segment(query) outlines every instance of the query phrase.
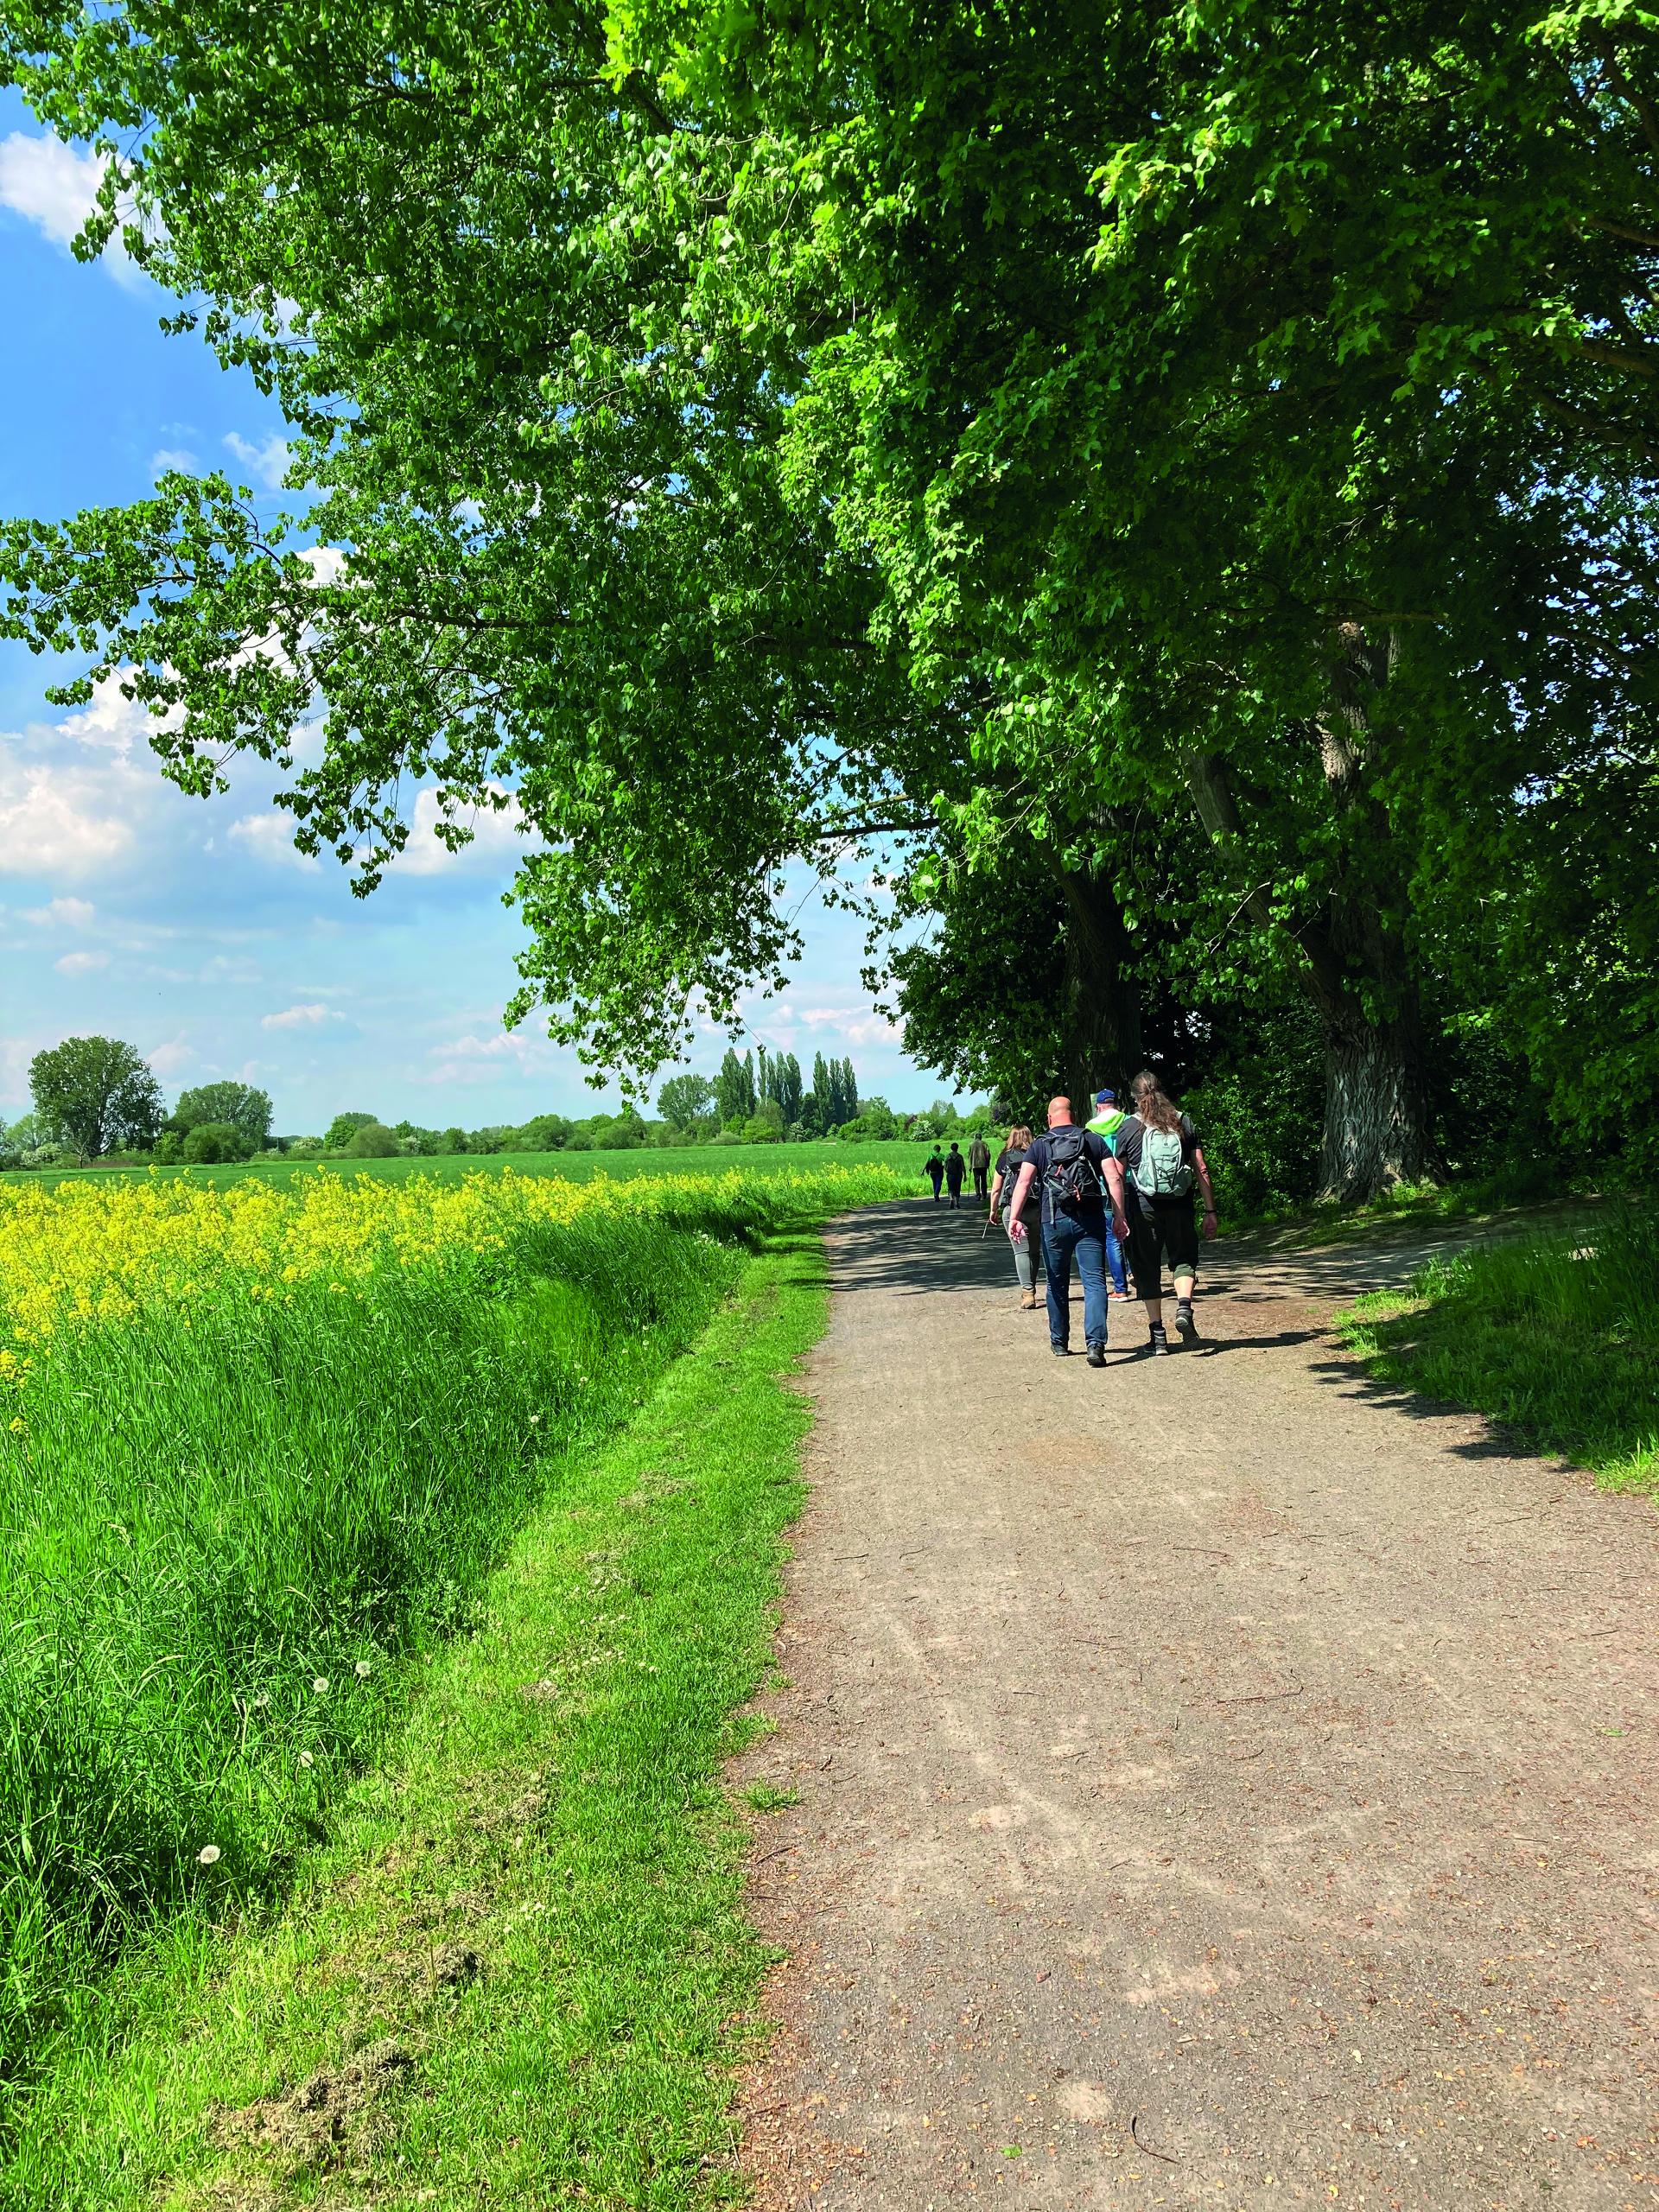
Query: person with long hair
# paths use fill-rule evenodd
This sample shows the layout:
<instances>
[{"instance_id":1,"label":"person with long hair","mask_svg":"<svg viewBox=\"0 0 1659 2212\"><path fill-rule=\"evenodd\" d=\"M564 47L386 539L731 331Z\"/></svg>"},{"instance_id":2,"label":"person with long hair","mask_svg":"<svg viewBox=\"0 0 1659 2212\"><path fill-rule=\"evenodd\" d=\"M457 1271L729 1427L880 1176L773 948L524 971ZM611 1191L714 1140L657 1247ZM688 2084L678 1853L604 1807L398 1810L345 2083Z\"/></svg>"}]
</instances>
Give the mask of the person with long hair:
<instances>
[{"instance_id":1,"label":"person with long hair","mask_svg":"<svg viewBox=\"0 0 1659 2212\"><path fill-rule=\"evenodd\" d=\"M1036 1271L1042 1267L1040 1216L1040 1199L1030 1204L1017 1221L1011 1214L1006 1224L1020 1288L1021 1310L1034 1311L1038 1304ZM1008 1128L1007 1142L996 1160L988 1202L989 1219L997 1221L1005 1192L1011 1200L1020 1171L1033 1141L1030 1127L1018 1123Z\"/></svg>"},{"instance_id":2,"label":"person with long hair","mask_svg":"<svg viewBox=\"0 0 1659 2212\"><path fill-rule=\"evenodd\" d=\"M1133 1277L1149 1322L1149 1352L1159 1357L1169 1350L1162 1314L1162 1262L1166 1255L1175 1287L1177 1330L1190 1342L1199 1333L1192 1308L1201 1231L1194 1205L1195 1185L1203 1197L1202 1236L1208 1240L1216 1235L1217 1221L1211 1176L1194 1123L1166 1094L1156 1073L1146 1069L1134 1077L1130 1093L1133 1110L1116 1132L1113 1148L1122 1172Z\"/></svg>"}]
</instances>

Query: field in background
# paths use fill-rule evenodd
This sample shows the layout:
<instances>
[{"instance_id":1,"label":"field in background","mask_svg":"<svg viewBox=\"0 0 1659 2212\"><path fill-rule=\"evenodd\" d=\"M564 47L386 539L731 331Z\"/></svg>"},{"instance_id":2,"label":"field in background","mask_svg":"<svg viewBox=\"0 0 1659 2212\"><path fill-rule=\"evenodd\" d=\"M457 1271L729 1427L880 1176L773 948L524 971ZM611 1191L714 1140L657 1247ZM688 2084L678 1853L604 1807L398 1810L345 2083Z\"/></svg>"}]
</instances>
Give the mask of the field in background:
<instances>
[{"instance_id":1,"label":"field in background","mask_svg":"<svg viewBox=\"0 0 1659 2212\"><path fill-rule=\"evenodd\" d=\"M805 1165L797 1147L761 1173L721 1147L717 1177L685 1173L686 1154L658 1154L654 1177L582 1180L518 1173L404 1178L217 1174L14 1179L0 1191L0 2085L114 1950L182 1914L220 1919L280 1886L406 1695L411 1669L474 1617L482 1582L576 1445L624 1421L714 1313L755 1239L783 1224L911 1190L886 1162L842 1147L833 1164Z\"/></svg>"},{"instance_id":2,"label":"field in background","mask_svg":"<svg viewBox=\"0 0 1659 2212\"><path fill-rule=\"evenodd\" d=\"M874 1166L903 1175L918 1189L926 1188L922 1166L932 1147L929 1143L896 1141L861 1145L823 1141L798 1144L697 1147L540 1154L512 1154L357 1160L341 1157L190 1167L102 1167L14 1171L0 1175L0 1188L152 1176L220 1186L252 1177L278 1184L322 1166L341 1175L364 1174L395 1179L417 1174L450 1182L469 1173L493 1173L509 1166L517 1173L584 1180L601 1175L620 1178L689 1174L770 1176Z\"/></svg>"}]
</instances>

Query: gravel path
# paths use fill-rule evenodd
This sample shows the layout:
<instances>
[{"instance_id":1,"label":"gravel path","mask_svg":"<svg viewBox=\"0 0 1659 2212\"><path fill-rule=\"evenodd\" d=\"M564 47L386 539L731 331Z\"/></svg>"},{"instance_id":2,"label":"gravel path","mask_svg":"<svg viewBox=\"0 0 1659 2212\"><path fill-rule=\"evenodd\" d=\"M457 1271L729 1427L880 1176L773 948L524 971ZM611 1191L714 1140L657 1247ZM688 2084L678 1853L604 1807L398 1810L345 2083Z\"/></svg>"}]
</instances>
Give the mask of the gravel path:
<instances>
[{"instance_id":1,"label":"gravel path","mask_svg":"<svg viewBox=\"0 0 1659 2212\"><path fill-rule=\"evenodd\" d=\"M779 1651L788 1685L766 1700L778 1726L742 1770L799 1791L799 1805L767 1820L750 1872L751 1910L787 1955L767 1993L781 2031L744 2090L747 2159L760 2206L912 2212L991 2196L1033 2206L1619 2208L1659 2204L1652 2011L1659 1920L1652 1635L1659 1520L1649 1503L1598 1495L1579 1472L1503 1449L1479 1422L1370 1382L1324 1332L1332 1301L1414 1262L1421 1246L1261 1260L1219 1247L1199 1300L1208 1342L1152 1363L1138 1306L1113 1306L1110 1365L1052 1359L1041 1317L1020 1313L1002 1239L927 1203L849 1216L830 1236L834 1314L810 1382L821 1408Z\"/></svg>"}]
</instances>

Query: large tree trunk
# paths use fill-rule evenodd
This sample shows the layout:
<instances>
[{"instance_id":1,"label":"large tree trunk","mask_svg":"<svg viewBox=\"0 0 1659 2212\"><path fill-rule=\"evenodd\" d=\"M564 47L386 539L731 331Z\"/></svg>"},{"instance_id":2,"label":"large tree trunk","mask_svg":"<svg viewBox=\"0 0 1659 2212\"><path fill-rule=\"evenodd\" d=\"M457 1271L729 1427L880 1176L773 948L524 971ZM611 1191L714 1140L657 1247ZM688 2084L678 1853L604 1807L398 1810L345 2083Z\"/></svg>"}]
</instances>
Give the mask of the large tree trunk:
<instances>
[{"instance_id":1,"label":"large tree trunk","mask_svg":"<svg viewBox=\"0 0 1659 2212\"><path fill-rule=\"evenodd\" d=\"M1417 1182L1433 1171L1419 994L1410 953L1396 917L1403 909L1386 815L1366 791L1363 772L1370 705L1388 671L1389 652L1350 632L1344 637L1331 710L1316 728L1326 791L1344 836L1324 906L1293 931L1306 961L1305 980L1320 1018L1326 1057L1325 1103L1320 1148L1319 1196L1346 1201L1365 1199L1398 1182ZM1199 817L1211 836L1243 844L1244 831L1224 760L1194 753L1186 760L1187 781ZM1272 925L1275 916L1264 884L1243 891L1241 905L1259 924Z\"/></svg>"},{"instance_id":2,"label":"large tree trunk","mask_svg":"<svg viewBox=\"0 0 1659 2212\"><path fill-rule=\"evenodd\" d=\"M1407 1024L1359 1023L1346 1033L1327 1028L1325 1105L1320 1169L1320 1196L1346 1201L1365 1199L1393 1184L1421 1180L1432 1166L1426 1123L1420 1045Z\"/></svg>"},{"instance_id":3,"label":"large tree trunk","mask_svg":"<svg viewBox=\"0 0 1659 2212\"><path fill-rule=\"evenodd\" d=\"M1120 1090L1140 1064L1141 1054L1141 1004L1133 969L1133 949L1109 877L1103 872L1061 871L1059 880L1066 906L1065 973L1059 1085L1071 1095L1079 1121L1090 1118L1095 1090L1107 1084Z\"/></svg>"}]
</instances>

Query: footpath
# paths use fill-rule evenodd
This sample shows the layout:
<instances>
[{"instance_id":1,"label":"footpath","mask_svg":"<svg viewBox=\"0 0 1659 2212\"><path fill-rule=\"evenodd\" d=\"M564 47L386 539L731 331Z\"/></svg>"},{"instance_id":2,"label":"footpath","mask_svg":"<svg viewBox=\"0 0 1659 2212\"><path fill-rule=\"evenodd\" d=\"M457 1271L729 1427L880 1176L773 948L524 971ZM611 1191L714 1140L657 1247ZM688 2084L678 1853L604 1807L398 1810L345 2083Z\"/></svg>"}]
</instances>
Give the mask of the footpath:
<instances>
[{"instance_id":1,"label":"footpath","mask_svg":"<svg viewBox=\"0 0 1659 2212\"><path fill-rule=\"evenodd\" d=\"M1020 1313L1003 1238L925 1202L849 1216L830 1234L833 1317L809 1379L819 1407L779 1647L785 1684L764 1701L778 1729L741 1762L741 1778L797 1791L799 1802L767 1820L750 1866L750 1910L785 1955L766 1992L779 2031L742 2090L747 2163L762 2211L918 2212L988 2197L1042 2208L1329 2204L1450 2212L1659 2204L1653 1995L1659 1951L1654 1657L1659 1513L1493 1437L1484 1422L1371 1382L1326 1333L1332 1306L1406 1270L1423 1248L1350 1249L1268 1261L1218 1246L1199 1290L1206 1342L1150 1362L1139 1306L1113 1306L1107 1370L1050 1357L1042 1316Z\"/></svg>"}]
</instances>

